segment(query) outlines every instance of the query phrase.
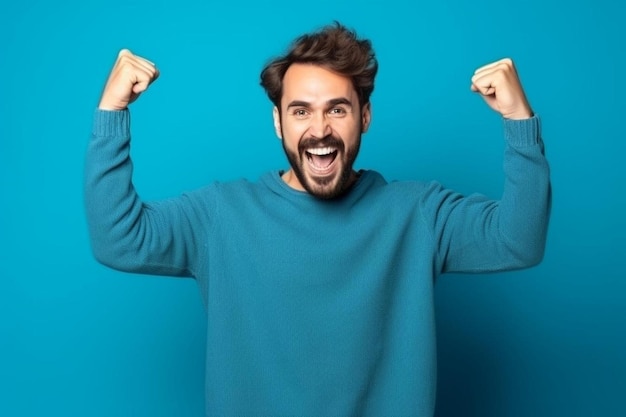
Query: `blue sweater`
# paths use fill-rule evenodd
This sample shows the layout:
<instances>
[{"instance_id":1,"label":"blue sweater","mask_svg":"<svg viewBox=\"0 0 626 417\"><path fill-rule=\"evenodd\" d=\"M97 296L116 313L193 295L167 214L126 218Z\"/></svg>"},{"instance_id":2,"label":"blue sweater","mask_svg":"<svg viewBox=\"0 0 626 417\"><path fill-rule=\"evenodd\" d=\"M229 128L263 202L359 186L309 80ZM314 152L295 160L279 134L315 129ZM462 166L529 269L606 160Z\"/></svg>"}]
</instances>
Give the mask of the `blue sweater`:
<instances>
[{"instance_id":1,"label":"blue sweater","mask_svg":"<svg viewBox=\"0 0 626 417\"><path fill-rule=\"evenodd\" d=\"M544 155L537 117L523 121L504 121L506 148L504 160L505 184L502 198L497 202L480 195L462 196L434 182L387 182L376 172L363 170L357 183L344 198L326 202L286 186L277 172L270 172L255 182L213 183L201 189L165 201L141 202L132 184L129 112L96 111L93 133L87 152L85 187L86 211L94 256L105 265L127 272L196 277L208 315L206 378L206 409L209 416L432 416L434 411L436 380L435 326L433 289L437 275L448 271L467 272L500 271L535 266L543 257L550 206L549 169Z\"/></svg>"}]
</instances>

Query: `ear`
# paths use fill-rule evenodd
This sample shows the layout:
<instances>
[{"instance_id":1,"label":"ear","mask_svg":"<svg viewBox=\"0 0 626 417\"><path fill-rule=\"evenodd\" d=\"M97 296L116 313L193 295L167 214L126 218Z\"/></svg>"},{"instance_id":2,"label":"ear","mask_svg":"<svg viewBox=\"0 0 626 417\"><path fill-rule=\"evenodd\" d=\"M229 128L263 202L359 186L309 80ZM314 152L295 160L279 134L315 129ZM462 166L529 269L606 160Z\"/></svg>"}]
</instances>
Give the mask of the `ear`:
<instances>
[{"instance_id":1,"label":"ear","mask_svg":"<svg viewBox=\"0 0 626 417\"><path fill-rule=\"evenodd\" d=\"M274 124L275 132L278 138L282 140L282 136L281 121L279 111L279 109L275 106L273 109L273 120Z\"/></svg>"},{"instance_id":2,"label":"ear","mask_svg":"<svg viewBox=\"0 0 626 417\"><path fill-rule=\"evenodd\" d=\"M362 112L361 110L362 133L366 133L370 125L371 121L371 106L370 102L367 102L363 107Z\"/></svg>"}]
</instances>

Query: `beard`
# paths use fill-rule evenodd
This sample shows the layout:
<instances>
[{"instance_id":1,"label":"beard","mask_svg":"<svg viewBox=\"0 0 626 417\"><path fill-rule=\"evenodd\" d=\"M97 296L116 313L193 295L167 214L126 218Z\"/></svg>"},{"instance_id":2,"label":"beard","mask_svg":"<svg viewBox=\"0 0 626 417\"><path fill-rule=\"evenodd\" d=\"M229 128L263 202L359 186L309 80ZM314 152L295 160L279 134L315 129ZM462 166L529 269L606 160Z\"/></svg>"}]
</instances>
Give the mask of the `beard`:
<instances>
[{"instance_id":1,"label":"beard","mask_svg":"<svg viewBox=\"0 0 626 417\"><path fill-rule=\"evenodd\" d=\"M316 197L321 199L328 200L340 197L352 186L354 175L353 166L359 151L361 140L360 134L354 147L346 150L344 142L340 139L330 134L323 139L307 138L302 139L298 144L297 152L286 147L284 139L282 145L287 158L296 177L302 186L307 192ZM333 147L337 149L337 154L333 163L338 163L341 165L338 172L333 175L327 176L315 176L306 171L304 165L309 163L306 150L312 147Z\"/></svg>"}]
</instances>

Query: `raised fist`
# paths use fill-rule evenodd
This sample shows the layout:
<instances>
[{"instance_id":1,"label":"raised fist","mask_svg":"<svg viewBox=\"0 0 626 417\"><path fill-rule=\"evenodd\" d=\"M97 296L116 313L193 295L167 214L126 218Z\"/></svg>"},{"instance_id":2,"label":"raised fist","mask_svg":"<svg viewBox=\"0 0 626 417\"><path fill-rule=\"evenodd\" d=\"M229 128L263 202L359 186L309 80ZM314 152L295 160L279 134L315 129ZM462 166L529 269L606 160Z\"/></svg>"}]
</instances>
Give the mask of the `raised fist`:
<instances>
[{"instance_id":1,"label":"raised fist","mask_svg":"<svg viewBox=\"0 0 626 417\"><path fill-rule=\"evenodd\" d=\"M112 69L102 94L99 106L101 110L123 110L131 103L137 99L139 95L147 89L150 84L158 78L159 72L153 63L139 56L132 54L128 49L122 49L119 53L116 61Z\"/></svg>"},{"instance_id":2,"label":"raised fist","mask_svg":"<svg viewBox=\"0 0 626 417\"><path fill-rule=\"evenodd\" d=\"M494 110L500 113L504 118L511 119L524 119L532 117L533 113L527 100L513 62L510 58L506 58L481 67L476 70L471 80L471 90L480 94L489 106Z\"/></svg>"}]
</instances>

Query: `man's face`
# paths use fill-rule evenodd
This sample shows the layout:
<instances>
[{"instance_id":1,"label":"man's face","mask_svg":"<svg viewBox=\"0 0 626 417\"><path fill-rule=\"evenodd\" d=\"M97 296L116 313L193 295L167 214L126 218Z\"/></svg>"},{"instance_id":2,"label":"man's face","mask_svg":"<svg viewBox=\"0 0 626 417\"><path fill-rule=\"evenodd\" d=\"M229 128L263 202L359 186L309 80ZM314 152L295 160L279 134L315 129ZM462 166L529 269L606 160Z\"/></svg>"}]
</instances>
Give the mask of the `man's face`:
<instances>
[{"instance_id":1,"label":"man's face","mask_svg":"<svg viewBox=\"0 0 626 417\"><path fill-rule=\"evenodd\" d=\"M283 94L281 100L281 111L274 107L274 122L276 133L282 140L284 149L291 166L290 170L283 175L283 180L294 189L306 191L317 197L327 199L339 196L351 186L357 177L352 167L358 153L362 133L366 131L369 125L371 115L369 102L361 110L357 94L350 79L330 71L322 67L309 64L293 64L288 68L283 80Z\"/></svg>"}]
</instances>

